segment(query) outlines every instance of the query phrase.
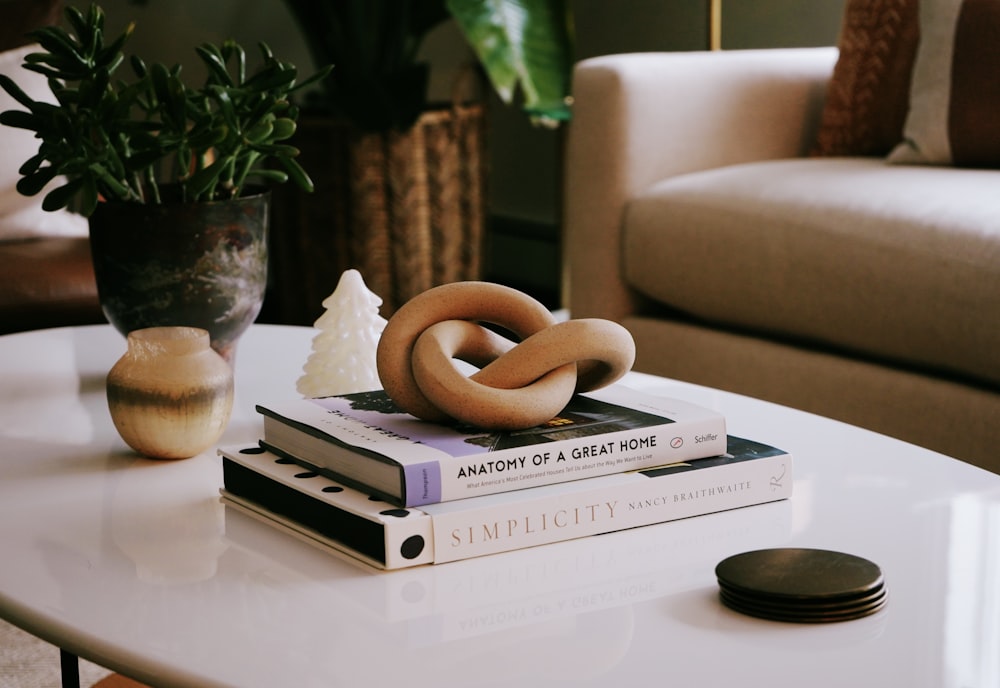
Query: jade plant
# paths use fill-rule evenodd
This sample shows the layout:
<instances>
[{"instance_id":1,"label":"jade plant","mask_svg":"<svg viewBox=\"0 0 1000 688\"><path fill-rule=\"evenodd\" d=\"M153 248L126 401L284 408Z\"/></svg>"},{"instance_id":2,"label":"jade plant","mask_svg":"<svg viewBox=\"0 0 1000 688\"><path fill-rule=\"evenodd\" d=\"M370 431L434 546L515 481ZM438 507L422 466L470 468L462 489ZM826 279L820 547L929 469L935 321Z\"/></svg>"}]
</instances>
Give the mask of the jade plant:
<instances>
[{"instance_id":1,"label":"jade plant","mask_svg":"<svg viewBox=\"0 0 1000 688\"><path fill-rule=\"evenodd\" d=\"M133 31L134 23L112 40L105 40L105 12L94 4L85 12L71 6L65 10L67 30L55 25L31 33L43 51L27 55L24 68L46 76L56 103L39 102L26 95L13 79L0 75L0 86L25 109L0 112L0 124L33 131L40 142L38 153L21 165L18 192L27 196L39 194L54 178L63 177L68 181L45 194L42 207L51 211L70 205L88 217L100 200L148 203L163 203L169 186L172 198L183 201L219 200L239 196L248 180L281 183L290 180L309 192L313 183L296 160L299 150L285 142L295 132L298 110L289 95L327 76L328 67L299 83L296 67L275 57L266 44L260 44L262 65L249 75L245 50L234 41L197 46L196 52L208 71L203 83L195 88L183 82L180 67L146 63L134 56L126 60L123 49Z\"/></svg>"}]
</instances>

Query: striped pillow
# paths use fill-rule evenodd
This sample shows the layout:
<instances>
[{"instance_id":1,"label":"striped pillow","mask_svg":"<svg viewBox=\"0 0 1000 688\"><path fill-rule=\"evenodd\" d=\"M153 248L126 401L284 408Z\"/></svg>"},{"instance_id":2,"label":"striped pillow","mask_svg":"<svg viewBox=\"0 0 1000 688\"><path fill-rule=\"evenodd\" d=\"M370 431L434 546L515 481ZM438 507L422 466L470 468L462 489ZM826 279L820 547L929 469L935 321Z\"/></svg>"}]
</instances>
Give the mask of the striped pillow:
<instances>
[{"instance_id":1,"label":"striped pillow","mask_svg":"<svg viewBox=\"0 0 1000 688\"><path fill-rule=\"evenodd\" d=\"M916 57L910 92L910 108L904 129L904 141L889 154L888 162L906 164L934 164L973 167L992 167L1000 165L1000 0L920 0L921 40Z\"/></svg>"}]
</instances>

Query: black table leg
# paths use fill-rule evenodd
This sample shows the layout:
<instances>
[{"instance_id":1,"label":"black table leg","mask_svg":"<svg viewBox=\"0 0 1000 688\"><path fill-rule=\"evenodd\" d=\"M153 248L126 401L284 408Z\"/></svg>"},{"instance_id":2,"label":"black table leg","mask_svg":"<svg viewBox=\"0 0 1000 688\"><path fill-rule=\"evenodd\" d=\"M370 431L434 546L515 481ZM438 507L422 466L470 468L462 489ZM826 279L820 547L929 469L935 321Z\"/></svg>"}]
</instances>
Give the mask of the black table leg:
<instances>
[{"instance_id":1,"label":"black table leg","mask_svg":"<svg viewBox=\"0 0 1000 688\"><path fill-rule=\"evenodd\" d=\"M76 655L65 650L60 649L60 659L62 682L62 688L80 688L79 660Z\"/></svg>"}]
</instances>

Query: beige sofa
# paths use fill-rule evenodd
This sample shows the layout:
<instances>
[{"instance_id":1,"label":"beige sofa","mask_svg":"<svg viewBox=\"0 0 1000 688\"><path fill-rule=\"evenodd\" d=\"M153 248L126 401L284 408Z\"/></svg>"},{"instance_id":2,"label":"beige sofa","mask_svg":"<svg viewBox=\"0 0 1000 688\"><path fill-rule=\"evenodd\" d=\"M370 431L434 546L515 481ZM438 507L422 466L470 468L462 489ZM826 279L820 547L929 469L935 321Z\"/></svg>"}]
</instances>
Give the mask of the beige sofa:
<instances>
[{"instance_id":1,"label":"beige sofa","mask_svg":"<svg viewBox=\"0 0 1000 688\"><path fill-rule=\"evenodd\" d=\"M567 307L573 317L603 317L624 323L636 339L638 370L726 389L826 415L910 441L1000 473L1000 171L886 164L883 158L817 158L808 156L837 53L832 47L778 50L616 55L581 61L574 76L575 114L568 133L565 179L565 251Z\"/></svg>"}]
</instances>

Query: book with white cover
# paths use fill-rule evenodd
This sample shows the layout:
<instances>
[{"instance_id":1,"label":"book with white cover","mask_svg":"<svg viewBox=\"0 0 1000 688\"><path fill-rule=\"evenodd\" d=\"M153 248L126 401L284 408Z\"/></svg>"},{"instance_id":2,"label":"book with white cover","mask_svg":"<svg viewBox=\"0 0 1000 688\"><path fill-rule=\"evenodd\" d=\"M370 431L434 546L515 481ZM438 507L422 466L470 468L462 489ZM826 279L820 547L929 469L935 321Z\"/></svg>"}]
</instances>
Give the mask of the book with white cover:
<instances>
[{"instance_id":1,"label":"book with white cover","mask_svg":"<svg viewBox=\"0 0 1000 688\"><path fill-rule=\"evenodd\" d=\"M628 471L721 454L726 451L726 421L720 412L677 399L649 395L617 385L573 397L562 414L543 425L518 431L488 431L468 426L426 422L400 411L383 390L314 399L298 399L256 408L264 417L263 446L358 489L375 494L401 506L411 507Z\"/></svg>"},{"instance_id":2,"label":"book with white cover","mask_svg":"<svg viewBox=\"0 0 1000 688\"><path fill-rule=\"evenodd\" d=\"M729 436L727 454L645 470L613 474L407 509L394 507L257 447L223 447L224 501L273 526L311 542L332 548L379 568L392 569L431 563L442 563L754 505L789 498L792 490L792 456L778 448Z\"/></svg>"}]
</instances>

